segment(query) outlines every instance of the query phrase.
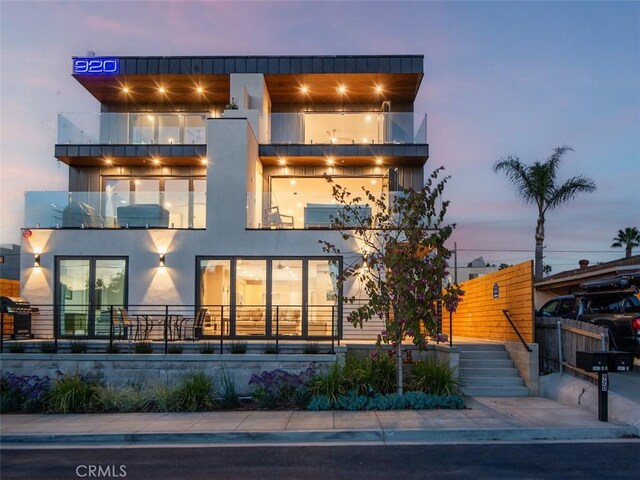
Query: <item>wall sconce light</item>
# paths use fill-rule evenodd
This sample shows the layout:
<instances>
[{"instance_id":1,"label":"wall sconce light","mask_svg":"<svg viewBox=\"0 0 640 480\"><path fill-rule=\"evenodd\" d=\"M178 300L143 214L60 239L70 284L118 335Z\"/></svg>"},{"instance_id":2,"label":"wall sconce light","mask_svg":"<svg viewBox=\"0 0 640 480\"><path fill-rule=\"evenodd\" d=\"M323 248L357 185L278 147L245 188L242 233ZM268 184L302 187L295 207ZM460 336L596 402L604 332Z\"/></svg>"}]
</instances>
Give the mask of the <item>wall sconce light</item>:
<instances>
[{"instance_id":1,"label":"wall sconce light","mask_svg":"<svg viewBox=\"0 0 640 480\"><path fill-rule=\"evenodd\" d=\"M159 266L161 267L165 267L165 255L167 254L161 253L159 257Z\"/></svg>"},{"instance_id":2,"label":"wall sconce light","mask_svg":"<svg viewBox=\"0 0 640 480\"><path fill-rule=\"evenodd\" d=\"M39 268L40 266L40 254L35 254L34 257L34 267Z\"/></svg>"}]
</instances>

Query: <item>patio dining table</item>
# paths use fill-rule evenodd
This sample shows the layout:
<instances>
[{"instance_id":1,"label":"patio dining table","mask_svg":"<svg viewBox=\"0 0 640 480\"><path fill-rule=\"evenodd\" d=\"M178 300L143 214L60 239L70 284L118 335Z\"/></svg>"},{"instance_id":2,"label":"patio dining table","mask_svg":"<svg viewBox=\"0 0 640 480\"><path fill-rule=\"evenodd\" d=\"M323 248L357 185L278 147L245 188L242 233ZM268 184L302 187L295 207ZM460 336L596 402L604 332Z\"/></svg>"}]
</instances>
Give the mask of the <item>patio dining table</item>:
<instances>
[{"instance_id":1,"label":"patio dining table","mask_svg":"<svg viewBox=\"0 0 640 480\"><path fill-rule=\"evenodd\" d=\"M138 317L144 321L144 330L142 336L142 340L160 340L165 338L165 332L168 339L171 340L181 340L183 337L183 333L182 328L187 318L182 315L176 314L159 314L138 314ZM154 329L159 333L153 336Z\"/></svg>"}]
</instances>

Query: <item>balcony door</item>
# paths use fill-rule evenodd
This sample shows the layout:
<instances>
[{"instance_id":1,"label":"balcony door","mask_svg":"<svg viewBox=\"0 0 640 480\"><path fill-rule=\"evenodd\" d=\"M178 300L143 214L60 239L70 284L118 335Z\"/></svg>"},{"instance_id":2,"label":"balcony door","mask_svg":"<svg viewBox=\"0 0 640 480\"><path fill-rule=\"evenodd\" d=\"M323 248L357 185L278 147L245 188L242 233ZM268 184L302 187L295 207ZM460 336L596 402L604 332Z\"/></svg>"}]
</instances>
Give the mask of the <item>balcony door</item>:
<instances>
[{"instance_id":1,"label":"balcony door","mask_svg":"<svg viewBox=\"0 0 640 480\"><path fill-rule=\"evenodd\" d=\"M59 329L58 334L62 336L108 336L110 331L110 307L118 308L127 305L127 259L122 257L67 257L57 258L56 271L56 312Z\"/></svg>"},{"instance_id":2,"label":"balcony door","mask_svg":"<svg viewBox=\"0 0 640 480\"><path fill-rule=\"evenodd\" d=\"M340 296L337 281L341 266L339 258L280 257L260 258L247 258L230 257L226 258L200 258L197 283L199 292L197 303L208 310L204 335L219 335L221 330L228 335L242 337L275 337L330 338L341 334L341 327L338 322L341 310Z\"/></svg>"}]
</instances>

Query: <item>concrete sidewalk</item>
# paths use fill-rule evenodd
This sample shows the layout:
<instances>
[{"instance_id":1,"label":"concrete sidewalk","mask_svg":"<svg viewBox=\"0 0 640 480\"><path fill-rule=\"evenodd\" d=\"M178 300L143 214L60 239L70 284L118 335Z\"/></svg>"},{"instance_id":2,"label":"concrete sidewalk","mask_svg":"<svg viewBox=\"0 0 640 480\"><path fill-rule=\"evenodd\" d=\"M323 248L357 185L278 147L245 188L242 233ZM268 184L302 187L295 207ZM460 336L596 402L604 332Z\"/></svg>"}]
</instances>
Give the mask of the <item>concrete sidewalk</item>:
<instances>
[{"instance_id":1,"label":"concrete sidewalk","mask_svg":"<svg viewBox=\"0 0 640 480\"><path fill-rule=\"evenodd\" d=\"M311 412L307 411L243 411L184 413L80 414L65 415L53 414L28 415L2 415L0 429L2 448L19 445L124 444L272 444L445 442L609 439L633 436L639 433L634 426L611 422L599 422L593 413L541 397L497 398L466 398L467 410L419 410L350 412L344 411Z\"/></svg>"}]
</instances>

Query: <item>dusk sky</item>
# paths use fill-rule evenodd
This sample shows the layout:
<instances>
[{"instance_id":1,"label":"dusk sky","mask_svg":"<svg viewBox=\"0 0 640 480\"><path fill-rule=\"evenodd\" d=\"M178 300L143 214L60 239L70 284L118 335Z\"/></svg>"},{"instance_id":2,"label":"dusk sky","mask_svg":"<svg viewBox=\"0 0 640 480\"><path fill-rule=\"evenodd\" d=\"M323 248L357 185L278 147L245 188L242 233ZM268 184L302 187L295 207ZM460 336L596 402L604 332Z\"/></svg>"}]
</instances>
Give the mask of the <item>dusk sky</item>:
<instances>
[{"instance_id":1,"label":"dusk sky","mask_svg":"<svg viewBox=\"0 0 640 480\"><path fill-rule=\"evenodd\" d=\"M594 263L624 257L624 250L609 248L618 229L640 225L640 2L260 2L0 1L1 51L0 64L1 86L0 243L19 243L24 219L24 191L67 189L69 169L54 158L58 112L99 112L99 103L71 77L71 57L93 51L98 55L253 55L424 54L425 74L415 111L428 114L429 170L443 164L452 177L445 195L451 202L448 220L457 224L454 238L459 248L459 266L479 256L492 263L514 263L533 258L536 210L521 203L505 176L492 173L493 162L510 153L525 161L544 160L557 145L573 146L560 171L560 181L579 173L595 179L597 192L583 195L547 216L546 260L554 273L575 267L582 257Z\"/></svg>"}]
</instances>

